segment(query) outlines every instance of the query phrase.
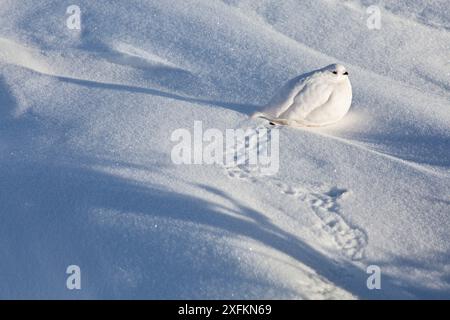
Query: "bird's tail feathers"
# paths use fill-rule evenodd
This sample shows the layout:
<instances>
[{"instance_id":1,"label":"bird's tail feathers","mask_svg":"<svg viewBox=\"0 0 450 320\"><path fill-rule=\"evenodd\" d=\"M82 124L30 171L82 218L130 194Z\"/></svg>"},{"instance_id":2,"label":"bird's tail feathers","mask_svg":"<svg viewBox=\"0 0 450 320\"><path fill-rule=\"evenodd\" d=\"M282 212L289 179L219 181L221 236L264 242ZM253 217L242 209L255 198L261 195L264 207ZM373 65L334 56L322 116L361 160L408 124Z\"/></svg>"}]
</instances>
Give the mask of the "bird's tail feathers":
<instances>
[{"instance_id":1,"label":"bird's tail feathers","mask_svg":"<svg viewBox=\"0 0 450 320\"><path fill-rule=\"evenodd\" d=\"M272 118L264 116L261 116L258 118L262 118L268 121L272 124L279 125L295 127L320 127L323 125L321 125L307 121L296 120L292 120L279 118Z\"/></svg>"},{"instance_id":2,"label":"bird's tail feathers","mask_svg":"<svg viewBox=\"0 0 450 320\"><path fill-rule=\"evenodd\" d=\"M272 117L262 112L254 112L256 113L252 114L250 118L253 119L261 118L266 120L270 122L271 123L278 125L282 125L296 127L320 127L321 125L304 120L294 120L279 118Z\"/></svg>"}]
</instances>

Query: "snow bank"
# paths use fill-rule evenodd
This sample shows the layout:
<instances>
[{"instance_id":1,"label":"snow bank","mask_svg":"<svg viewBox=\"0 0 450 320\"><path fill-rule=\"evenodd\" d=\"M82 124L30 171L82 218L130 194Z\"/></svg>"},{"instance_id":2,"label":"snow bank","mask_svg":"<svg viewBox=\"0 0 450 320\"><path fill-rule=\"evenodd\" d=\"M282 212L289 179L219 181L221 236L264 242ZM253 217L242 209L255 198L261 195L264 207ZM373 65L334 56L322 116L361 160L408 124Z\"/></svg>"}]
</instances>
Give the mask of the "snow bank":
<instances>
[{"instance_id":1,"label":"snow bank","mask_svg":"<svg viewBox=\"0 0 450 320\"><path fill-rule=\"evenodd\" d=\"M0 298L311 298L330 299L353 298L449 298L450 126L449 104L450 94L450 14L446 1L383 1L380 30L367 28L369 1L338 1L322 0L306 3L291 0L157 1L77 1L82 13L82 31L70 30L66 24L68 4L60 1L0 1L0 253ZM241 167L193 165L178 166L171 163L171 133L178 128L192 129L195 121L202 121L205 128L225 129L255 127L262 123L248 119L248 115L261 108L287 79L337 61L348 68L355 98L350 114L337 126L304 130L285 128L280 129L280 171L272 177ZM69 291L66 287L66 267L79 264L82 274L82 291ZM378 265L382 272L382 290L367 290L368 265Z\"/></svg>"}]
</instances>

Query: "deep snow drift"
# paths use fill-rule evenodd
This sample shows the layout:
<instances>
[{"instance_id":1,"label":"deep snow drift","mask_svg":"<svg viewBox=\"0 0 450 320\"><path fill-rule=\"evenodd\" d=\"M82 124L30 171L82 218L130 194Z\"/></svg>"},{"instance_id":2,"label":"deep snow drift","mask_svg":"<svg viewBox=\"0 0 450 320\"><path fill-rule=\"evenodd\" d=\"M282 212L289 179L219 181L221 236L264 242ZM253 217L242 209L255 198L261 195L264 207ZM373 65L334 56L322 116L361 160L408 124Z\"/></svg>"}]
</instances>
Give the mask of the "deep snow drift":
<instances>
[{"instance_id":1,"label":"deep snow drift","mask_svg":"<svg viewBox=\"0 0 450 320\"><path fill-rule=\"evenodd\" d=\"M182 0L76 1L82 12L81 32L66 27L68 1L0 0L0 298L368 298L450 298L450 8L447 1L383 1L380 30L367 27L369 1ZM204 128L230 129L262 126L263 121L247 119L249 114L262 108L285 80L335 62L343 63L350 73L354 97L351 111L338 125L317 129L280 128L280 167L277 175L268 176L242 166L198 165L175 165L171 160L171 133L180 128L192 129L195 121L202 121ZM81 266L82 290L67 291L65 270L70 265ZM366 269L370 264L381 267L382 290L368 290Z\"/></svg>"}]
</instances>

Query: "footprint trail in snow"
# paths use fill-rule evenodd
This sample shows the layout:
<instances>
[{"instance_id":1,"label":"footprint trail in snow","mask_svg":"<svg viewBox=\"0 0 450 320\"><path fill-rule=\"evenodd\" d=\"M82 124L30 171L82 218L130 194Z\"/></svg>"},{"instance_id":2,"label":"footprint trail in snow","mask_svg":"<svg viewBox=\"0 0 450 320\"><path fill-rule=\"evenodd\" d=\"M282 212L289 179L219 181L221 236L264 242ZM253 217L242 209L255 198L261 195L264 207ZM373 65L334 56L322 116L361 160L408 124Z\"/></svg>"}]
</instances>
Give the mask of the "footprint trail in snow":
<instances>
[{"instance_id":1,"label":"footprint trail in snow","mask_svg":"<svg viewBox=\"0 0 450 320\"><path fill-rule=\"evenodd\" d=\"M233 152L237 164L225 165L226 174L231 178L236 178L255 183L259 182L278 190L283 194L307 205L310 213L314 214L317 225L312 227L318 229L318 236L325 236L331 239L334 244L342 253L346 257L356 261L364 258L364 252L368 242L368 238L365 232L361 229L351 224L343 217L341 207L339 203L351 194L349 190L335 186L313 187L298 185L289 185L272 176L267 175L259 166L249 164L248 159L238 159L244 157L254 150L267 150L267 144L270 139L265 139L263 135L269 132L270 127L260 126L256 127L255 134L259 134L259 140L251 136L247 138L245 143L239 144L237 150L232 150L227 152Z\"/></svg>"}]
</instances>

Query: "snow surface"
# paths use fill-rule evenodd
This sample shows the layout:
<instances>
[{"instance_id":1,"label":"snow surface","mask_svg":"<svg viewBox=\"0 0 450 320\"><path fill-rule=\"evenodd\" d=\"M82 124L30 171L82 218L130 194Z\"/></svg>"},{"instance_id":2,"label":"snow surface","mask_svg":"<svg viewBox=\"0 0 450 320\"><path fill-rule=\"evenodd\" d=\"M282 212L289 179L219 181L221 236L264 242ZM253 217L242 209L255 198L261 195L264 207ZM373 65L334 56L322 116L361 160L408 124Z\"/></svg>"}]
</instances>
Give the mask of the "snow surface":
<instances>
[{"instance_id":1,"label":"snow surface","mask_svg":"<svg viewBox=\"0 0 450 320\"><path fill-rule=\"evenodd\" d=\"M232 298L307 299L450 298L450 6L448 1L382 1L381 30L368 30L366 9L373 1L222 0L38 1L0 0L0 298L61 298L65 299L134 298ZM194 121L201 120L204 127L221 129L260 126L261 120L248 120L248 115L261 108L286 80L332 63L342 63L349 70L354 96L352 108L344 120L332 127L303 130L283 127L280 133L280 172L270 177L244 168L200 165L174 165L171 161L171 133L178 128L193 129ZM66 8L75 2L82 10L82 32L66 28ZM66 290L66 267L79 264L82 274L82 290ZM379 265L382 273L382 290L367 290L368 265Z\"/></svg>"}]
</instances>

